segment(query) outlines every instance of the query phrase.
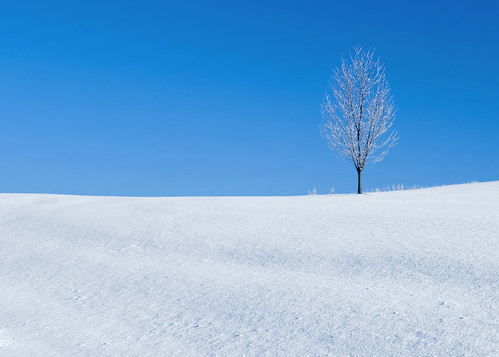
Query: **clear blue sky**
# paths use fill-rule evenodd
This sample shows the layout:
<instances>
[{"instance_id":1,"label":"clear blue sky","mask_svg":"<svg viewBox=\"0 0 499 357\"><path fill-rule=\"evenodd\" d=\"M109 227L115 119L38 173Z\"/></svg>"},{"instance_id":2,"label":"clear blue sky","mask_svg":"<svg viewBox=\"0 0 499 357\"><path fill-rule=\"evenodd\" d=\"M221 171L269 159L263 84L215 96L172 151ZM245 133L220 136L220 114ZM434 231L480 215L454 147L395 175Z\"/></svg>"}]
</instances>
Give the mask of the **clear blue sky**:
<instances>
[{"instance_id":1,"label":"clear blue sky","mask_svg":"<svg viewBox=\"0 0 499 357\"><path fill-rule=\"evenodd\" d=\"M365 167L365 189L397 184L435 185L499 179L499 34L497 1L322 1L246 1L45 1L17 1L0 2L0 192L32 192L106 195L301 195L316 186L319 193L327 193L333 185L337 192L356 192L356 173L350 162L336 160L319 134L320 106L332 68L356 45L375 48L385 65L397 108L396 128L401 140L383 162Z\"/></svg>"}]
</instances>

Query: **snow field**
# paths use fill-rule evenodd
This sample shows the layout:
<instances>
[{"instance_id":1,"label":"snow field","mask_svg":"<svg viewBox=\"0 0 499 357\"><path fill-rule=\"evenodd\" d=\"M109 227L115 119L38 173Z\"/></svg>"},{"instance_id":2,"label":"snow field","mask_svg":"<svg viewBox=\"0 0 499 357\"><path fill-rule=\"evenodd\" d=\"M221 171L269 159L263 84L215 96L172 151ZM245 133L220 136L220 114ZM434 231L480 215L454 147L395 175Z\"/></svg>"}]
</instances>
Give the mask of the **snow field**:
<instances>
[{"instance_id":1,"label":"snow field","mask_svg":"<svg viewBox=\"0 0 499 357\"><path fill-rule=\"evenodd\" d=\"M279 197L216 197L142 198L15 194L0 194L0 355L25 356L101 355L182 356L190 355L303 356L367 356L388 355L493 356L498 354L499 319L497 314L499 263L499 181L415 190L351 195Z\"/></svg>"}]
</instances>

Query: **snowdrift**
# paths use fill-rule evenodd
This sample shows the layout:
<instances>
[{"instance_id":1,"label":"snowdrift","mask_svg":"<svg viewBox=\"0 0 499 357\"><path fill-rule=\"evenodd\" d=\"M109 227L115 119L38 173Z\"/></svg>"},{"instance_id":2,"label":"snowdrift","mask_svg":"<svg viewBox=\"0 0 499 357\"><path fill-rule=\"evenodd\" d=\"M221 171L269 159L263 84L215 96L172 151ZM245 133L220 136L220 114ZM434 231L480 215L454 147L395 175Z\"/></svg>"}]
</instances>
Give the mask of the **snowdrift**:
<instances>
[{"instance_id":1,"label":"snowdrift","mask_svg":"<svg viewBox=\"0 0 499 357\"><path fill-rule=\"evenodd\" d=\"M25 194L0 194L0 355L32 356L99 355L183 356L192 355L261 356L345 355L362 356L389 355L493 356L497 354L499 323L497 311L499 263L499 181L407 191L348 195L281 197L208 197L152 198L101 197Z\"/></svg>"}]
</instances>

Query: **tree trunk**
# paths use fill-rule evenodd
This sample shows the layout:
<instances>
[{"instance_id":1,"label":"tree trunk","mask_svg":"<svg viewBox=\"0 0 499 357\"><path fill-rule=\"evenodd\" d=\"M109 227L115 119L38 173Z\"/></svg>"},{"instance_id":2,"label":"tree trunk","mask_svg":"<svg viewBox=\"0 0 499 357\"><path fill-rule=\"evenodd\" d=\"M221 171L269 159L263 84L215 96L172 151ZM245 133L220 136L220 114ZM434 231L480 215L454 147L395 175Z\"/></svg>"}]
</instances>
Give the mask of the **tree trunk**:
<instances>
[{"instance_id":1,"label":"tree trunk","mask_svg":"<svg viewBox=\"0 0 499 357\"><path fill-rule=\"evenodd\" d=\"M362 194L362 170L357 169L359 170L357 170L358 176L358 192L356 193L361 194Z\"/></svg>"}]
</instances>

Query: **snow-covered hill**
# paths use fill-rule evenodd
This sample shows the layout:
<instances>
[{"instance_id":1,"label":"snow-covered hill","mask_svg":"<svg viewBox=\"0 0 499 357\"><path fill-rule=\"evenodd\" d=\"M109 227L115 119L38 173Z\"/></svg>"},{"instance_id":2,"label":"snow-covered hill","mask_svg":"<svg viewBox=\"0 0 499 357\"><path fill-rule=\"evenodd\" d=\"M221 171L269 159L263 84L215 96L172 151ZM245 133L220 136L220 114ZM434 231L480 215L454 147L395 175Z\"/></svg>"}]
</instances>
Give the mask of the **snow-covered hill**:
<instances>
[{"instance_id":1,"label":"snow-covered hill","mask_svg":"<svg viewBox=\"0 0 499 357\"><path fill-rule=\"evenodd\" d=\"M189 355L260 356L348 355L359 356L391 355L490 356L498 354L499 181L409 191L348 195L280 197L141 198L16 194L0 194L0 355L60 356L69 355L185 356Z\"/></svg>"}]
</instances>

